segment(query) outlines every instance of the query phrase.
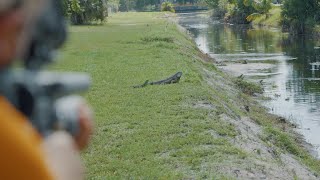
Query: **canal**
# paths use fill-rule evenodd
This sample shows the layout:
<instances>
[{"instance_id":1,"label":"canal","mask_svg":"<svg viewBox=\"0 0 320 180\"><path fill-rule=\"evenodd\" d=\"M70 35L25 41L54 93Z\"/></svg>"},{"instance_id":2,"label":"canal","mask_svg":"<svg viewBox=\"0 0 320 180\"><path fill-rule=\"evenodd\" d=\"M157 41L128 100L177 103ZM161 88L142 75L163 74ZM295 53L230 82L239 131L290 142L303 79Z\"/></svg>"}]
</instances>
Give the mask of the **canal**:
<instances>
[{"instance_id":1,"label":"canal","mask_svg":"<svg viewBox=\"0 0 320 180\"><path fill-rule=\"evenodd\" d=\"M204 13L183 13L178 15L180 24L188 30L193 36L196 43L201 50L216 59L220 65L220 68L237 76L243 74L245 78L262 84L265 90L264 95L270 99L262 103L271 111L269 112L285 117L299 126L298 131L303 134L307 142L311 143L316 151L320 154L320 41L316 40L311 37L303 37L293 38L277 29L268 28L264 29L253 28L247 25L242 25L224 24L210 18Z\"/></svg>"}]
</instances>

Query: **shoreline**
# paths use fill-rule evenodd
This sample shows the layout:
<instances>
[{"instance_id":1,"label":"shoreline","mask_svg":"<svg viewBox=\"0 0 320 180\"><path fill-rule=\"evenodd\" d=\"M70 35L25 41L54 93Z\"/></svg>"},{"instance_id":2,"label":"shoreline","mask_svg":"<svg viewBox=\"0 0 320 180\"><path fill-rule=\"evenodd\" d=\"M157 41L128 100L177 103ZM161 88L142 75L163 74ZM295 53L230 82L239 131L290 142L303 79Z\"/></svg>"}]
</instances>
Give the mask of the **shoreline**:
<instances>
[{"instance_id":1,"label":"shoreline","mask_svg":"<svg viewBox=\"0 0 320 180\"><path fill-rule=\"evenodd\" d=\"M275 64L261 63L250 63L250 66L248 67L248 64L242 64L229 62L224 64L226 65L224 66L220 66L219 70L220 69L224 72L234 77L237 77L244 73L244 70L245 72L247 68L250 68L250 70L257 70L274 68ZM284 121L292 126L296 136L299 137L301 143L304 148L315 158L320 160L320 156L317 151L315 146L308 142L306 140L304 136L301 132L297 132L302 128L300 127L295 123L285 118L280 115L275 114L271 112L267 112L273 115L277 116L283 121ZM256 97L255 99L259 100L260 105L264 107L269 111L267 107L263 105L263 102L269 101L269 99L265 99L264 95L262 93L261 97ZM252 66L257 66L253 68L252 67ZM241 66L246 66L244 67Z\"/></svg>"},{"instance_id":2,"label":"shoreline","mask_svg":"<svg viewBox=\"0 0 320 180\"><path fill-rule=\"evenodd\" d=\"M243 75L247 74L249 69L255 71L257 71L265 69L271 69L275 67L275 63L255 62L247 64L242 64L240 60L240 62L217 61L212 57L211 57L206 53L202 51L198 46L197 48L203 55L204 56L208 56L212 63L213 63L223 72L232 76L235 78L241 75ZM315 158L320 160L320 155L312 144L306 141L304 135L297 131L299 129L298 125L280 116L281 115L274 114L271 112L267 112L273 115L278 116L278 118L283 120L291 126L292 125L297 128L293 128L295 131L295 136L299 137L300 141L300 142L307 151ZM187 29L183 27L177 22L178 29L181 29L181 32L187 34L193 42L195 42L194 37L193 39L192 34L189 33ZM256 28L263 29L272 27L273 28L277 28L277 30L280 30L280 27L275 26L271 26L260 24L253 25L252 23L252 28ZM262 94L261 96L263 97L255 97L253 98L261 103L267 100L263 100L265 99ZM262 103L261 106L265 107L267 109L269 108L263 105ZM285 32L280 32L283 33L287 33Z\"/></svg>"},{"instance_id":3,"label":"shoreline","mask_svg":"<svg viewBox=\"0 0 320 180\"><path fill-rule=\"evenodd\" d=\"M289 128L293 130L292 134L298 139L301 146L307 151L308 151L313 158L320 160L320 156L317 151L316 151L314 146L306 141L304 136L297 130L298 126L294 123L282 117L272 113L268 112L265 113L277 117L275 118L283 121L278 123L283 123L287 124ZM235 78L242 74L241 71L231 68L224 68L224 66L220 66L221 62L217 62L214 58L209 56L207 53L203 52L200 48L196 48L201 52L203 56L208 56L211 61L208 63L212 63L216 66L223 72L230 75L234 78ZM184 33L195 43L194 39L187 29L183 27L176 21L175 22L177 25L179 30L183 33ZM252 24L251 26L254 28L275 28L281 31L281 27L277 26L273 26L261 24ZM265 65L269 63L260 63L256 62L258 63L251 63L249 64L253 65L257 64L259 66L255 69L266 69ZM265 101L263 96L262 94L257 97L253 97L254 101L259 101L260 104L262 102L260 101ZM237 64L237 62L227 62L228 65ZM267 107L266 107L261 104L259 105L267 110ZM268 67L271 68L274 66L274 64L269 64L272 67ZM260 68L260 64L264 66ZM206 59L204 62L208 62ZM245 67L248 64L244 64ZM281 32L284 33L288 33L286 32ZM238 65L237 68L239 68Z\"/></svg>"}]
</instances>

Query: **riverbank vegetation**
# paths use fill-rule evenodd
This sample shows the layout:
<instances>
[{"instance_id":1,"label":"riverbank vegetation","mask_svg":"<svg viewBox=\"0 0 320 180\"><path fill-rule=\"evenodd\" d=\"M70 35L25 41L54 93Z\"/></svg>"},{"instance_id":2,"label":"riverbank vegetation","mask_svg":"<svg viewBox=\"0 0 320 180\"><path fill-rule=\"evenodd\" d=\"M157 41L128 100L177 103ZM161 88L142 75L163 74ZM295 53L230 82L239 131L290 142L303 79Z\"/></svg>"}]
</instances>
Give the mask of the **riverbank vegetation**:
<instances>
[{"instance_id":1,"label":"riverbank vegetation","mask_svg":"<svg viewBox=\"0 0 320 180\"><path fill-rule=\"evenodd\" d=\"M85 95L95 111L96 128L89 148L82 154L87 170L87 179L237 179L259 178L272 179L316 178L320 172L320 162L311 157L301 145L301 138L294 134L290 124L279 121L278 117L268 114L250 95L258 93L262 89L250 83L245 83L244 79L230 77L216 68L213 60L200 52L192 41L177 26L173 21L166 19L174 14L154 13L119 13L109 18L107 24L100 26L71 26L70 31L70 40L64 48L63 60L58 62L53 68L59 70L85 71L92 76L93 84L89 93ZM141 84L146 80L161 80L179 71L184 73L179 83L170 85L148 86L141 88L132 88L132 86Z\"/></svg>"},{"instance_id":2,"label":"riverbank vegetation","mask_svg":"<svg viewBox=\"0 0 320 180\"><path fill-rule=\"evenodd\" d=\"M173 4L169 2L165 2L161 4L161 11L164 11L175 12Z\"/></svg>"},{"instance_id":3,"label":"riverbank vegetation","mask_svg":"<svg viewBox=\"0 0 320 180\"><path fill-rule=\"evenodd\" d=\"M281 6L272 6L272 7L269 11L266 16L261 16L257 17L252 20L252 24L255 25L269 27L281 28L281 18L282 20L281 13L282 11Z\"/></svg>"},{"instance_id":4,"label":"riverbank vegetation","mask_svg":"<svg viewBox=\"0 0 320 180\"><path fill-rule=\"evenodd\" d=\"M252 0L239 0L235 1L223 0L206 0L207 4L213 8L215 13L213 14L216 16L223 17L226 22L241 24L247 24L253 21L254 22L262 25L281 26L284 30L289 32L292 34L304 34L308 33L313 32L316 25L320 23L320 3L316 0L309 0L305 1L297 0L285 0L281 2L277 1L265 0L256 1Z\"/></svg>"},{"instance_id":5,"label":"riverbank vegetation","mask_svg":"<svg viewBox=\"0 0 320 180\"><path fill-rule=\"evenodd\" d=\"M213 15L222 19L226 22L237 24L248 24L252 22L260 24L260 25L281 26L284 30L289 32L292 34L304 34L314 32L314 27L320 23L320 3L316 0L309 0L305 1L297 0L228 0L179 0L174 2L166 1L161 4L159 1L151 0L62 0L62 11L70 20L72 24L89 24L93 22L103 22L107 18L108 13L122 11L155 11L166 10L174 12L174 5L201 5L206 4L215 10L214 11Z\"/></svg>"},{"instance_id":6,"label":"riverbank vegetation","mask_svg":"<svg viewBox=\"0 0 320 180\"><path fill-rule=\"evenodd\" d=\"M207 0L206 3L216 11L215 15L217 15L221 17L224 17L224 20L231 23L243 24L247 24L249 23L256 18L262 16L267 16L268 13L272 6L271 5L271 0L254 1L252 0L240 0L236 1L236 0L232 1L228 0Z\"/></svg>"},{"instance_id":7,"label":"riverbank vegetation","mask_svg":"<svg viewBox=\"0 0 320 180\"><path fill-rule=\"evenodd\" d=\"M320 4L318 0L306 0L302 1L298 0L286 0L284 4L283 3L282 14L282 18L283 16L282 23L283 27L293 33L300 34L304 34L310 32L320 20Z\"/></svg>"}]
</instances>

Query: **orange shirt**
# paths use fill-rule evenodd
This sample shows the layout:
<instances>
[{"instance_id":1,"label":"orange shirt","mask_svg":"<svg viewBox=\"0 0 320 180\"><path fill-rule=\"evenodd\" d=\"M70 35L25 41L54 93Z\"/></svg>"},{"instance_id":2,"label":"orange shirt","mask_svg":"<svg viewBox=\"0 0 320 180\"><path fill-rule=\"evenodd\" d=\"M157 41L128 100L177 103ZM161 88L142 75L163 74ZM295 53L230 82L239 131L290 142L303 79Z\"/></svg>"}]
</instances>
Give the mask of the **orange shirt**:
<instances>
[{"instance_id":1,"label":"orange shirt","mask_svg":"<svg viewBox=\"0 0 320 180\"><path fill-rule=\"evenodd\" d=\"M15 109L4 97L0 96L0 179L16 180L41 180L54 179L46 164L44 154L41 146L42 140L40 136L22 114Z\"/></svg>"}]
</instances>

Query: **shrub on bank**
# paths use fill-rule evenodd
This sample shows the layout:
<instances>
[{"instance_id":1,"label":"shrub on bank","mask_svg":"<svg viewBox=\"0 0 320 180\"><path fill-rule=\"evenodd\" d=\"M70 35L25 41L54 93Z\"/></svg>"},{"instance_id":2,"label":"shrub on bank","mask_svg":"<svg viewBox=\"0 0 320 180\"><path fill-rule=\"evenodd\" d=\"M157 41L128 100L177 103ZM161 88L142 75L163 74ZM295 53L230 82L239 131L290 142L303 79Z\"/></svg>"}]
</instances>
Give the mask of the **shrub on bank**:
<instances>
[{"instance_id":1,"label":"shrub on bank","mask_svg":"<svg viewBox=\"0 0 320 180\"><path fill-rule=\"evenodd\" d=\"M174 7L174 5L172 3L168 2L163 2L161 5L161 11L166 11L175 12Z\"/></svg>"}]
</instances>

